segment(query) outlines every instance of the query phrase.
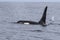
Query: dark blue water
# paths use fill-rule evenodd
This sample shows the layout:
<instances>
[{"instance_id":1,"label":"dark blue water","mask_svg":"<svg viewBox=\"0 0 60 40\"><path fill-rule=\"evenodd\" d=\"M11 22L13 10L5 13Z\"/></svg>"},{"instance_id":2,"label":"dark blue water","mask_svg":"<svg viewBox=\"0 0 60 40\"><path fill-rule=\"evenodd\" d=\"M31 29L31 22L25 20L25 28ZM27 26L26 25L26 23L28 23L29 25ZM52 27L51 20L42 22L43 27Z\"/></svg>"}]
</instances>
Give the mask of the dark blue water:
<instances>
[{"instance_id":1,"label":"dark blue water","mask_svg":"<svg viewBox=\"0 0 60 40\"><path fill-rule=\"evenodd\" d=\"M19 3L11 2L13 3L4 2L0 2L0 40L60 40L60 17L59 19L60 15L60 3ZM29 20L38 22L40 19L43 13L44 9L46 5L48 6L47 17L47 21L46 19L48 26L44 27L40 25L30 25L18 24L12 23L15 22L16 22L20 20ZM51 18L54 17L54 19Z\"/></svg>"}]
</instances>

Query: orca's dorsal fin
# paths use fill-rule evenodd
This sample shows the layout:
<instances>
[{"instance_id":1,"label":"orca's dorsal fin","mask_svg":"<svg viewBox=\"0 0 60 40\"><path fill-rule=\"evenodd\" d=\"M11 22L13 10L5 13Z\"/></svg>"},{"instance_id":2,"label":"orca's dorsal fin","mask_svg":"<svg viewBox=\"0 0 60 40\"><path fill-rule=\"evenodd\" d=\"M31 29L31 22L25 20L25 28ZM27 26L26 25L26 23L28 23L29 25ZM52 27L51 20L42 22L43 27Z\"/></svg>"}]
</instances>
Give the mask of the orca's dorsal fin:
<instances>
[{"instance_id":1,"label":"orca's dorsal fin","mask_svg":"<svg viewBox=\"0 0 60 40\"><path fill-rule=\"evenodd\" d=\"M46 6L43 13L41 20L40 19L39 24L43 25L46 24L46 16L47 10L47 6Z\"/></svg>"}]
</instances>

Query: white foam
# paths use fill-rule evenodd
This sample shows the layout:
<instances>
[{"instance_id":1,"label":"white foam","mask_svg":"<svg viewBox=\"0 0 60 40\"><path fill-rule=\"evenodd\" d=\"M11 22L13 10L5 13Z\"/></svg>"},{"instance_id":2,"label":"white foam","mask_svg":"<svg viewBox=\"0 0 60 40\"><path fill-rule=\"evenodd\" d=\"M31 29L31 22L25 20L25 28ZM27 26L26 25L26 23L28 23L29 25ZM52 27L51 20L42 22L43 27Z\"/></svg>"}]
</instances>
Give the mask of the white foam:
<instances>
[{"instance_id":1,"label":"white foam","mask_svg":"<svg viewBox=\"0 0 60 40\"><path fill-rule=\"evenodd\" d=\"M56 17L53 16L51 20L54 21L55 19L54 18Z\"/></svg>"}]
</instances>

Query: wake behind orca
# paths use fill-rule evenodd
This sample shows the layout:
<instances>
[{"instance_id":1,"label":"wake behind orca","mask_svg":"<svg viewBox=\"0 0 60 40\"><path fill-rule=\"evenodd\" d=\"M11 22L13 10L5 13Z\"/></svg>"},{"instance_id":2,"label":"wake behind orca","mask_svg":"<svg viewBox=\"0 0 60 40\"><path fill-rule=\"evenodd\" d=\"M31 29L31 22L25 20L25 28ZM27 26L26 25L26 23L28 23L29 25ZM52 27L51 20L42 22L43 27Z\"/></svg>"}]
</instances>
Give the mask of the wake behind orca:
<instances>
[{"instance_id":1,"label":"wake behind orca","mask_svg":"<svg viewBox=\"0 0 60 40\"><path fill-rule=\"evenodd\" d=\"M23 20L17 21L17 23L26 24L38 25L44 25L42 26L46 25L46 17L47 9L47 5L44 10L43 15L40 21L39 22L31 21Z\"/></svg>"}]
</instances>

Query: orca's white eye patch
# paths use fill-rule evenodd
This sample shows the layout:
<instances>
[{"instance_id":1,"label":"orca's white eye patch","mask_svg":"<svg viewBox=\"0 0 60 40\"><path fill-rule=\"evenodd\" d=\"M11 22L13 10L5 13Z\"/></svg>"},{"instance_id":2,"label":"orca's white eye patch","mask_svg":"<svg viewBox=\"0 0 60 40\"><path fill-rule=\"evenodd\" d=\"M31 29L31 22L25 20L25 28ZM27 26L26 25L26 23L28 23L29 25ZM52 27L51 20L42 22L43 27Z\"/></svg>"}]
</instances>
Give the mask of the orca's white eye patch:
<instances>
[{"instance_id":1,"label":"orca's white eye patch","mask_svg":"<svg viewBox=\"0 0 60 40\"><path fill-rule=\"evenodd\" d=\"M31 24L29 23L23 23L26 24Z\"/></svg>"}]
</instances>

